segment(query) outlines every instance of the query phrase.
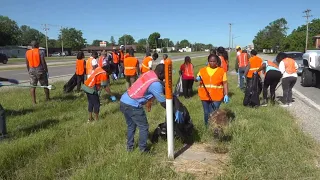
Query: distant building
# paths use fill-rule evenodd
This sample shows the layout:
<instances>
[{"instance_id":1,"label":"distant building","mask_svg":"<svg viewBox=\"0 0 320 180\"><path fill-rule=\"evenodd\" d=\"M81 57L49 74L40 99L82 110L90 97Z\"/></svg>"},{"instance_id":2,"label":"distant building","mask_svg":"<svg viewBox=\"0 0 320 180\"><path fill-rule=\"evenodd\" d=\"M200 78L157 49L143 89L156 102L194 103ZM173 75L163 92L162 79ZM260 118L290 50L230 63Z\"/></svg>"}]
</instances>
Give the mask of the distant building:
<instances>
[{"instance_id":1,"label":"distant building","mask_svg":"<svg viewBox=\"0 0 320 180\"><path fill-rule=\"evenodd\" d=\"M5 55L9 58L24 58L27 50L32 48L30 47L32 46L3 46L1 47L0 48L0 53L7 54ZM41 47L39 49L45 52L45 48Z\"/></svg>"},{"instance_id":2,"label":"distant building","mask_svg":"<svg viewBox=\"0 0 320 180\"><path fill-rule=\"evenodd\" d=\"M192 52L192 49L188 47L184 48L179 49L180 52Z\"/></svg>"},{"instance_id":3,"label":"distant building","mask_svg":"<svg viewBox=\"0 0 320 180\"><path fill-rule=\"evenodd\" d=\"M108 51L113 51L114 49L118 49L118 51L120 46L108 46L104 47L96 46L90 46L86 47L80 50L86 52L97 51L99 53L103 51L103 50ZM127 45L126 44L125 49L128 49L133 48L136 52L136 45Z\"/></svg>"}]
</instances>

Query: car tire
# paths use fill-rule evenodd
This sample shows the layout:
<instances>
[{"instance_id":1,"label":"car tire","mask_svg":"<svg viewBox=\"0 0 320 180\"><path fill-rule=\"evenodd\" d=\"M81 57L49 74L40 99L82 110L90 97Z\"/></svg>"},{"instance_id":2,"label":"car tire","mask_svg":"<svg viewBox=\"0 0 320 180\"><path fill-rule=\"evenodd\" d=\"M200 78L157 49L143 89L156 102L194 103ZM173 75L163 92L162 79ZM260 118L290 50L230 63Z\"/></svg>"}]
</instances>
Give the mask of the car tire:
<instances>
[{"instance_id":1,"label":"car tire","mask_svg":"<svg viewBox=\"0 0 320 180\"><path fill-rule=\"evenodd\" d=\"M8 60L3 60L3 64L7 64Z\"/></svg>"},{"instance_id":2,"label":"car tire","mask_svg":"<svg viewBox=\"0 0 320 180\"><path fill-rule=\"evenodd\" d=\"M301 85L304 87L310 87L315 86L316 82L315 73L309 69L308 68L304 68L306 69L303 69L301 76Z\"/></svg>"}]
</instances>

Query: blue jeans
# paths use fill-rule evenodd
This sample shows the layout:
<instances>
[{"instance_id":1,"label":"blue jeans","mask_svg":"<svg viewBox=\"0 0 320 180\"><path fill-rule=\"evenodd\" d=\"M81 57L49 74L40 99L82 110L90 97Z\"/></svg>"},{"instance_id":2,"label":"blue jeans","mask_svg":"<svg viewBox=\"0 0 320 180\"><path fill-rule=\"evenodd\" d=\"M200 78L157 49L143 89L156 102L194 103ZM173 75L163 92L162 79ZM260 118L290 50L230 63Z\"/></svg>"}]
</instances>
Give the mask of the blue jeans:
<instances>
[{"instance_id":1,"label":"blue jeans","mask_svg":"<svg viewBox=\"0 0 320 180\"><path fill-rule=\"evenodd\" d=\"M139 129L139 147L140 151L144 151L147 149L148 131L149 127L146 115L144 109L141 107L134 107L126 104L122 102L120 102L120 110L124 115L126 120L127 126L127 150L129 151L133 150L134 144L134 137L137 126Z\"/></svg>"},{"instance_id":2,"label":"blue jeans","mask_svg":"<svg viewBox=\"0 0 320 180\"><path fill-rule=\"evenodd\" d=\"M215 110L219 109L221 102L222 101L202 101L203 108L204 112L204 120L206 128L208 126L208 122L209 114L213 112Z\"/></svg>"},{"instance_id":3,"label":"blue jeans","mask_svg":"<svg viewBox=\"0 0 320 180\"><path fill-rule=\"evenodd\" d=\"M244 78L243 77L245 72L245 68L239 68L238 72L239 80L239 85L240 89L243 89L244 87Z\"/></svg>"}]
</instances>

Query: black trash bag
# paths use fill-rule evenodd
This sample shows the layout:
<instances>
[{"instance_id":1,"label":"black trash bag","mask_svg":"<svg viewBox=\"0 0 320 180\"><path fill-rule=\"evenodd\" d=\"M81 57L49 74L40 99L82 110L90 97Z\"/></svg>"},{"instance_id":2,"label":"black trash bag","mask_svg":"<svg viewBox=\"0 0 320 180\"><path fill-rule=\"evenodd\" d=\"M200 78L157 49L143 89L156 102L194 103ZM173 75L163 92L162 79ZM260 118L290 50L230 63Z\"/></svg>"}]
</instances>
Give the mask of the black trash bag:
<instances>
[{"instance_id":1,"label":"black trash bag","mask_svg":"<svg viewBox=\"0 0 320 180\"><path fill-rule=\"evenodd\" d=\"M243 103L244 106L255 107L260 106L260 101L259 97L262 90L262 86L261 79L259 75L260 74L253 74L252 80L248 82L246 83L248 83L246 87L245 94L244 98Z\"/></svg>"},{"instance_id":2,"label":"black trash bag","mask_svg":"<svg viewBox=\"0 0 320 180\"><path fill-rule=\"evenodd\" d=\"M77 76L75 73L71 78L63 87L63 89L64 93L68 93L72 91L73 91L73 90L77 85Z\"/></svg>"},{"instance_id":3,"label":"black trash bag","mask_svg":"<svg viewBox=\"0 0 320 180\"><path fill-rule=\"evenodd\" d=\"M190 115L187 109L179 100L176 96L173 96L173 119L175 119L175 113L177 109L182 112L183 112L183 116L184 122L180 124L174 122L174 136L179 139L181 139L183 143L188 144L192 144L192 135L194 128L194 126L191 120ZM157 143L160 136L163 140L166 140L167 136L167 126L166 122L164 122L159 124L157 128L154 130L153 135L151 141L153 143Z\"/></svg>"},{"instance_id":4,"label":"black trash bag","mask_svg":"<svg viewBox=\"0 0 320 180\"><path fill-rule=\"evenodd\" d=\"M178 96L184 95L183 94L183 90L182 79L181 74L178 80L178 82L175 87L174 94Z\"/></svg>"}]
</instances>

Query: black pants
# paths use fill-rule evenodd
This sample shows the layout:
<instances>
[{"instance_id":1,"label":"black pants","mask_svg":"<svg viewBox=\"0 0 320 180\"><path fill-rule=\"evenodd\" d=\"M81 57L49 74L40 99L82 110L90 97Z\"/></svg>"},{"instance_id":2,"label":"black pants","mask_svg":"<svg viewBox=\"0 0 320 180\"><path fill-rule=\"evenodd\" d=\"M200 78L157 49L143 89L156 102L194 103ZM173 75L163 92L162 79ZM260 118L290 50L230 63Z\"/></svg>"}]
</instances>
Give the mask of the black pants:
<instances>
[{"instance_id":1,"label":"black pants","mask_svg":"<svg viewBox=\"0 0 320 180\"><path fill-rule=\"evenodd\" d=\"M0 136L2 136L7 135L6 122L5 111L0 103Z\"/></svg>"},{"instance_id":2,"label":"black pants","mask_svg":"<svg viewBox=\"0 0 320 180\"><path fill-rule=\"evenodd\" d=\"M283 78L282 81L283 97L283 102L284 104L288 104L292 102L292 89L294 86L297 80L297 77L285 77L287 78Z\"/></svg>"},{"instance_id":3,"label":"black pants","mask_svg":"<svg viewBox=\"0 0 320 180\"><path fill-rule=\"evenodd\" d=\"M100 102L99 95L97 94L93 94L85 93L87 94L88 104L88 112L90 112L99 113L100 107Z\"/></svg>"},{"instance_id":4,"label":"black pants","mask_svg":"<svg viewBox=\"0 0 320 180\"><path fill-rule=\"evenodd\" d=\"M267 100L267 96L268 92L267 91L270 85L270 89L271 101L274 102L275 100L275 93L276 87L280 81L282 75L280 71L273 70L269 70L266 75L265 77L263 89L263 97L266 101Z\"/></svg>"},{"instance_id":5,"label":"black pants","mask_svg":"<svg viewBox=\"0 0 320 180\"><path fill-rule=\"evenodd\" d=\"M84 75L77 75L77 91L79 92L81 88L81 84L85 83L84 82Z\"/></svg>"},{"instance_id":6,"label":"black pants","mask_svg":"<svg viewBox=\"0 0 320 180\"><path fill-rule=\"evenodd\" d=\"M192 95L192 88L194 81L193 79L189 80L191 79L184 79L182 80L183 88L183 93L185 98L193 96Z\"/></svg>"},{"instance_id":7,"label":"black pants","mask_svg":"<svg viewBox=\"0 0 320 180\"><path fill-rule=\"evenodd\" d=\"M119 63L114 63L113 66L113 71L116 75L118 78L119 74Z\"/></svg>"}]
</instances>

